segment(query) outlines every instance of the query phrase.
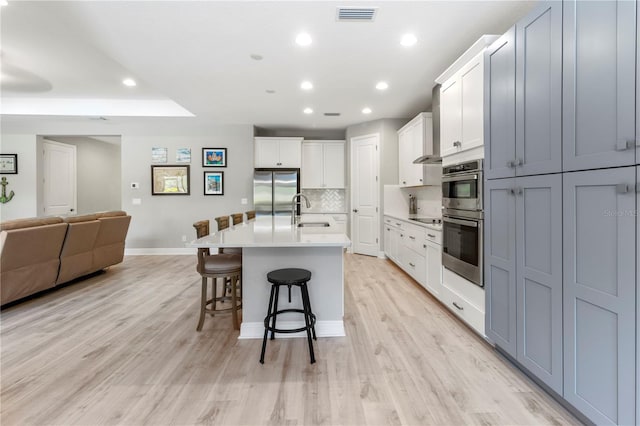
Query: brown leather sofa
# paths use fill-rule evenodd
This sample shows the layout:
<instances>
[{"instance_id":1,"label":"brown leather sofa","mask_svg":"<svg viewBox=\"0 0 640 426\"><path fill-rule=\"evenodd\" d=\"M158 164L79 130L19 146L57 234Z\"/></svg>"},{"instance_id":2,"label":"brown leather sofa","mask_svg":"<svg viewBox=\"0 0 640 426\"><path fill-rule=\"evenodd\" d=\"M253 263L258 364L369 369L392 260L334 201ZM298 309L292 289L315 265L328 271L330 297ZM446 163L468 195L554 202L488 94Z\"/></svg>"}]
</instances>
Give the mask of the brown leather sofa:
<instances>
[{"instance_id":1,"label":"brown leather sofa","mask_svg":"<svg viewBox=\"0 0 640 426\"><path fill-rule=\"evenodd\" d=\"M57 217L22 219L0 223L0 305L5 304L119 263L123 261L125 240L131 218L124 211L115 211L62 218Z\"/></svg>"}]
</instances>

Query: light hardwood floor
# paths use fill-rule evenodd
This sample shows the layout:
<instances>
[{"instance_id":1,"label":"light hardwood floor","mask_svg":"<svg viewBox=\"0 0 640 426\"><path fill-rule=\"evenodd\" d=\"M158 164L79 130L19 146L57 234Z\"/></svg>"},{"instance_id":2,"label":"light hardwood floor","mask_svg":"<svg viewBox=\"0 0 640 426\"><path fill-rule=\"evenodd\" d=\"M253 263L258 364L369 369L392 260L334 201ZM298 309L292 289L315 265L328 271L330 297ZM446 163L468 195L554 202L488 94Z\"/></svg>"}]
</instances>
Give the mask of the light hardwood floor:
<instances>
[{"instance_id":1,"label":"light hardwood floor","mask_svg":"<svg viewBox=\"0 0 640 426\"><path fill-rule=\"evenodd\" d=\"M259 363L261 340L238 340L228 315L206 319L202 332L196 332L200 294L199 277L195 270L195 256L135 256L102 274L1 311L1 365L0 422L3 426L30 424L85 425L110 424L138 425L143 424L298 425L316 424L341 425L578 424L577 420L503 359L389 261L357 255L346 255L345 314L346 338L320 338L316 345L317 364L309 365L306 339L277 339L269 343L264 366Z\"/></svg>"}]
</instances>

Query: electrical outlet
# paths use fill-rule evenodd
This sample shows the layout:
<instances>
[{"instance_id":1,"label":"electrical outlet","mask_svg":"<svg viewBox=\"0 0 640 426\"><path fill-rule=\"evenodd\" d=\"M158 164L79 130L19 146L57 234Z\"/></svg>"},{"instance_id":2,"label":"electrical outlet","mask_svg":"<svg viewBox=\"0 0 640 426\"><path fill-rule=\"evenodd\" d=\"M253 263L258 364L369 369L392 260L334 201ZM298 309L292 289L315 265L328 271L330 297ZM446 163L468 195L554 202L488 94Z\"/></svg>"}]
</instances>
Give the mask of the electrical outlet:
<instances>
[{"instance_id":1,"label":"electrical outlet","mask_svg":"<svg viewBox=\"0 0 640 426\"><path fill-rule=\"evenodd\" d=\"M186 235L182 235L182 242L186 242L187 241L187 237Z\"/></svg>"},{"instance_id":2,"label":"electrical outlet","mask_svg":"<svg viewBox=\"0 0 640 426\"><path fill-rule=\"evenodd\" d=\"M248 199L246 198L242 198L241 200L241 204L243 205L247 205L248 203Z\"/></svg>"},{"instance_id":3,"label":"electrical outlet","mask_svg":"<svg viewBox=\"0 0 640 426\"><path fill-rule=\"evenodd\" d=\"M132 201L132 205L141 205L142 203L142 199L138 198L133 198Z\"/></svg>"}]
</instances>

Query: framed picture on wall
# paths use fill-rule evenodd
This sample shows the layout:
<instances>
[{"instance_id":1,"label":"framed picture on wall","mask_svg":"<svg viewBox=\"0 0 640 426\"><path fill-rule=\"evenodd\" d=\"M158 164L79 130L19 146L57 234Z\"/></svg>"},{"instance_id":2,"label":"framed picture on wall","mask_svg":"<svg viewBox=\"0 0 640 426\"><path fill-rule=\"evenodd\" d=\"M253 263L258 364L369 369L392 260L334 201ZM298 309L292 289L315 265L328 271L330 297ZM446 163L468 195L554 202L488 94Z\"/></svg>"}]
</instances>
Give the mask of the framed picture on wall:
<instances>
[{"instance_id":1,"label":"framed picture on wall","mask_svg":"<svg viewBox=\"0 0 640 426\"><path fill-rule=\"evenodd\" d=\"M227 167L227 148L202 148L202 167Z\"/></svg>"},{"instance_id":2,"label":"framed picture on wall","mask_svg":"<svg viewBox=\"0 0 640 426\"><path fill-rule=\"evenodd\" d=\"M151 165L152 191L152 195L190 195L190 165L171 165L157 166Z\"/></svg>"},{"instance_id":3,"label":"framed picture on wall","mask_svg":"<svg viewBox=\"0 0 640 426\"><path fill-rule=\"evenodd\" d=\"M18 159L17 154L0 154L0 174L18 174Z\"/></svg>"},{"instance_id":4,"label":"framed picture on wall","mask_svg":"<svg viewBox=\"0 0 640 426\"><path fill-rule=\"evenodd\" d=\"M224 195L224 172L204 172L204 195Z\"/></svg>"}]
</instances>

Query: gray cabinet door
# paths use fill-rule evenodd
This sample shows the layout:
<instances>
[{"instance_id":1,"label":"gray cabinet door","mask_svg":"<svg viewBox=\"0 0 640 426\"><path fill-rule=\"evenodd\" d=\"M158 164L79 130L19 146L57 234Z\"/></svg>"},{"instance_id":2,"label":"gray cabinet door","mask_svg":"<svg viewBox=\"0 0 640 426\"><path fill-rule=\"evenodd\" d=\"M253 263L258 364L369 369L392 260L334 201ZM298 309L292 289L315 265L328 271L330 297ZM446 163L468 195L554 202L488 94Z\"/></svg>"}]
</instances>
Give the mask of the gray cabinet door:
<instances>
[{"instance_id":1,"label":"gray cabinet door","mask_svg":"<svg viewBox=\"0 0 640 426\"><path fill-rule=\"evenodd\" d=\"M489 179L515 176L515 52L515 26L493 43L485 54L485 91L484 106L485 176Z\"/></svg>"},{"instance_id":2,"label":"gray cabinet door","mask_svg":"<svg viewBox=\"0 0 640 426\"><path fill-rule=\"evenodd\" d=\"M624 0L614 1L564 1L563 16L563 171L631 165L635 164L635 63L636 41L636 2Z\"/></svg>"},{"instance_id":3,"label":"gray cabinet door","mask_svg":"<svg viewBox=\"0 0 640 426\"><path fill-rule=\"evenodd\" d=\"M526 17L517 23L516 30L516 176L562 172L561 110L562 106L562 3L558 1L542 2Z\"/></svg>"},{"instance_id":4,"label":"gray cabinet door","mask_svg":"<svg viewBox=\"0 0 640 426\"><path fill-rule=\"evenodd\" d=\"M564 357L564 398L597 424L635 424L635 379L636 285L635 222L636 193L633 189L636 179L636 167L617 168L563 174L563 250Z\"/></svg>"},{"instance_id":5,"label":"gray cabinet door","mask_svg":"<svg viewBox=\"0 0 640 426\"><path fill-rule=\"evenodd\" d=\"M516 235L515 212L515 179L486 180L485 193L485 276L485 331L489 339L516 359L516 288L515 284L516 262Z\"/></svg>"},{"instance_id":6,"label":"gray cabinet door","mask_svg":"<svg viewBox=\"0 0 640 426\"><path fill-rule=\"evenodd\" d=\"M562 174L547 175L516 178L516 256L517 330L517 360L531 372L559 394L562 394L563 375L562 366L562 191Z\"/></svg>"}]
</instances>

